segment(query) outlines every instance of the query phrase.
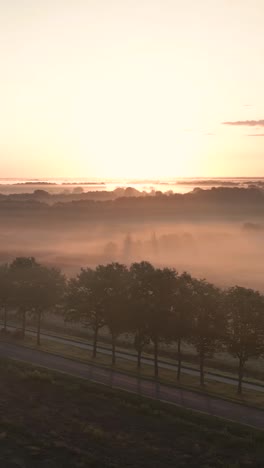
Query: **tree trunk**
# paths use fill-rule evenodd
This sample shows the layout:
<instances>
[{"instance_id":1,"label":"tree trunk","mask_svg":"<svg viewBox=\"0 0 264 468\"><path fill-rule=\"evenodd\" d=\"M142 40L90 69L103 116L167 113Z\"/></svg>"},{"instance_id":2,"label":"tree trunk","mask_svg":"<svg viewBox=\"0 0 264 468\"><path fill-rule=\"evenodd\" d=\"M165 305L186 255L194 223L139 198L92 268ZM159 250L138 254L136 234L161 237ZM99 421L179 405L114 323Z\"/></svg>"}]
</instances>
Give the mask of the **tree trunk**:
<instances>
[{"instance_id":1,"label":"tree trunk","mask_svg":"<svg viewBox=\"0 0 264 468\"><path fill-rule=\"evenodd\" d=\"M140 345L138 349L137 362L137 368L140 369L141 367L141 361L142 349Z\"/></svg>"},{"instance_id":2,"label":"tree trunk","mask_svg":"<svg viewBox=\"0 0 264 468\"><path fill-rule=\"evenodd\" d=\"M158 364L158 341L157 337L155 337L154 342L154 372L155 378L158 378L159 371Z\"/></svg>"},{"instance_id":3,"label":"tree trunk","mask_svg":"<svg viewBox=\"0 0 264 468\"><path fill-rule=\"evenodd\" d=\"M116 363L116 336L114 335L112 335L112 365L114 366Z\"/></svg>"},{"instance_id":4,"label":"tree trunk","mask_svg":"<svg viewBox=\"0 0 264 468\"><path fill-rule=\"evenodd\" d=\"M37 323L37 345L40 346L40 338L41 322L41 312L42 311L38 310Z\"/></svg>"},{"instance_id":5,"label":"tree trunk","mask_svg":"<svg viewBox=\"0 0 264 468\"><path fill-rule=\"evenodd\" d=\"M93 354L92 356L94 360L96 357L97 352L97 348L98 332L98 328L97 326L94 330L93 348Z\"/></svg>"},{"instance_id":6,"label":"tree trunk","mask_svg":"<svg viewBox=\"0 0 264 468\"><path fill-rule=\"evenodd\" d=\"M22 337L24 340L25 336L26 320L26 311L24 310L22 310Z\"/></svg>"},{"instance_id":7,"label":"tree trunk","mask_svg":"<svg viewBox=\"0 0 264 468\"><path fill-rule=\"evenodd\" d=\"M244 370L244 362L242 358L239 358L239 362L238 379L238 387L237 392L240 396L242 393L242 386Z\"/></svg>"},{"instance_id":8,"label":"tree trunk","mask_svg":"<svg viewBox=\"0 0 264 468\"><path fill-rule=\"evenodd\" d=\"M205 385L204 380L204 353L202 349L200 352L200 385L203 386Z\"/></svg>"},{"instance_id":9,"label":"tree trunk","mask_svg":"<svg viewBox=\"0 0 264 468\"><path fill-rule=\"evenodd\" d=\"M180 380L181 374L182 357L181 352L181 338L179 338L178 341L178 349L177 353L178 361L177 378L178 382Z\"/></svg>"},{"instance_id":10,"label":"tree trunk","mask_svg":"<svg viewBox=\"0 0 264 468\"><path fill-rule=\"evenodd\" d=\"M4 328L5 332L7 328L7 308L8 307L4 306Z\"/></svg>"}]
</instances>

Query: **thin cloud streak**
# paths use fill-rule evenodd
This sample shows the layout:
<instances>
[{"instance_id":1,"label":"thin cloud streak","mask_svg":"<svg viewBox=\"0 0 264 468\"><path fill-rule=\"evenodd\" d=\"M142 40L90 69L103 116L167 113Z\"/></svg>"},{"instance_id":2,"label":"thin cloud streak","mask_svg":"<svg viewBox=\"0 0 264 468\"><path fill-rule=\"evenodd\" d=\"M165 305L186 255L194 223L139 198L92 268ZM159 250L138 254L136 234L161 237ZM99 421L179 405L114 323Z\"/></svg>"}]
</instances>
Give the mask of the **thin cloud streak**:
<instances>
[{"instance_id":1,"label":"thin cloud streak","mask_svg":"<svg viewBox=\"0 0 264 468\"><path fill-rule=\"evenodd\" d=\"M264 134L248 134L245 136L254 137L264 137Z\"/></svg>"},{"instance_id":2,"label":"thin cloud streak","mask_svg":"<svg viewBox=\"0 0 264 468\"><path fill-rule=\"evenodd\" d=\"M226 122L222 122L223 125L236 126L259 126L264 127L264 119L260 120L248 120L242 121Z\"/></svg>"}]
</instances>

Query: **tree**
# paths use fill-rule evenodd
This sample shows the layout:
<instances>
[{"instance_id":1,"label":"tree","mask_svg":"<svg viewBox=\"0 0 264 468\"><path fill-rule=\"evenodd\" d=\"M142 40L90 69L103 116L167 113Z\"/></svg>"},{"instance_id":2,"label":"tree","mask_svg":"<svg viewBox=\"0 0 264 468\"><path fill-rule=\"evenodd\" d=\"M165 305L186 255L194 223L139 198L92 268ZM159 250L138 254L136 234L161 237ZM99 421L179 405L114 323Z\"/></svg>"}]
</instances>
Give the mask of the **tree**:
<instances>
[{"instance_id":1,"label":"tree","mask_svg":"<svg viewBox=\"0 0 264 468\"><path fill-rule=\"evenodd\" d=\"M192 318L192 303L193 279L189 274L185 273L177 277L175 283L175 289L173 297L173 303L168 324L167 336L177 342L177 359L178 363L177 368L177 379L180 381L182 361L182 355L181 348L182 340L190 337Z\"/></svg>"},{"instance_id":2,"label":"tree","mask_svg":"<svg viewBox=\"0 0 264 468\"><path fill-rule=\"evenodd\" d=\"M112 241L110 241L105 244L103 251L104 256L108 262L117 260L118 255L118 247L116 243Z\"/></svg>"},{"instance_id":3,"label":"tree","mask_svg":"<svg viewBox=\"0 0 264 468\"><path fill-rule=\"evenodd\" d=\"M40 345L40 340L41 318L44 312L55 306L61 299L64 289L65 279L59 270L42 266L32 257L18 257L10 266L11 278L14 291L14 305L17 306L19 314L22 316L22 337L24 338L25 334L26 320L26 314L29 312L36 316L37 320L37 344Z\"/></svg>"},{"instance_id":4,"label":"tree","mask_svg":"<svg viewBox=\"0 0 264 468\"><path fill-rule=\"evenodd\" d=\"M144 347L150 342L149 329L148 325L150 314L150 310L152 306L152 300L151 296L152 292L152 279L155 269L150 263L144 261L140 263L133 263L130 268L129 273L130 278L129 297L129 328L134 334L134 346L138 353L137 360L137 366L139 370L141 366L141 358Z\"/></svg>"},{"instance_id":5,"label":"tree","mask_svg":"<svg viewBox=\"0 0 264 468\"><path fill-rule=\"evenodd\" d=\"M59 270L55 268L50 268L40 265L33 267L34 274L31 303L31 313L37 317L37 345L40 345L41 320L44 313L49 311L56 307L62 301L65 290L65 278Z\"/></svg>"},{"instance_id":6,"label":"tree","mask_svg":"<svg viewBox=\"0 0 264 468\"><path fill-rule=\"evenodd\" d=\"M159 253L159 243L155 232L154 232L151 237L151 252L155 259L157 257Z\"/></svg>"},{"instance_id":7,"label":"tree","mask_svg":"<svg viewBox=\"0 0 264 468\"><path fill-rule=\"evenodd\" d=\"M97 279L100 285L102 296L102 304L104 320L110 332L112 340L112 364L115 365L116 359L116 342L119 335L127 329L127 310L129 293L128 288L129 284L128 279L128 270L126 266L118 263L112 263L105 266L99 265L96 269Z\"/></svg>"},{"instance_id":8,"label":"tree","mask_svg":"<svg viewBox=\"0 0 264 468\"><path fill-rule=\"evenodd\" d=\"M221 292L218 288L204 280L198 280L194 279L193 282L192 300L193 315L192 326L190 338L191 343L194 345L199 355L200 365L200 382L201 386L204 386L204 367L205 359L213 356L216 351L220 348L225 336L226 318L222 305L222 297Z\"/></svg>"},{"instance_id":9,"label":"tree","mask_svg":"<svg viewBox=\"0 0 264 468\"><path fill-rule=\"evenodd\" d=\"M7 312L10 301L12 294L12 290L10 278L10 272L9 265L7 264L2 264L4 265L0 265L0 308L2 308L4 313L4 329L6 332L7 326Z\"/></svg>"},{"instance_id":10,"label":"tree","mask_svg":"<svg viewBox=\"0 0 264 468\"><path fill-rule=\"evenodd\" d=\"M177 274L174 270L167 268L162 269L154 269L150 276L149 303L150 305L148 309L148 332L154 347L154 372L155 378L158 378L159 371L158 366L159 343L167 336L168 325L170 313L173 306L173 297L175 285L175 279Z\"/></svg>"},{"instance_id":11,"label":"tree","mask_svg":"<svg viewBox=\"0 0 264 468\"><path fill-rule=\"evenodd\" d=\"M264 321L263 298L258 291L242 287L236 286L229 289L226 294L226 305L228 316L228 326L226 342L228 352L239 360L238 371L238 394L242 394L242 387L245 365L249 358L258 357L264 352Z\"/></svg>"},{"instance_id":12,"label":"tree","mask_svg":"<svg viewBox=\"0 0 264 468\"><path fill-rule=\"evenodd\" d=\"M11 285L13 292L13 297L11 303L13 306L17 307L18 313L22 320L22 338L24 339L25 335L26 319L26 315L28 311L32 310L33 306L34 284L35 271L40 265L36 261L34 257L18 257L10 264L10 273Z\"/></svg>"},{"instance_id":13,"label":"tree","mask_svg":"<svg viewBox=\"0 0 264 468\"><path fill-rule=\"evenodd\" d=\"M133 242L132 238L130 234L127 234L124 240L123 249L123 258L126 263L128 263L130 260L132 252L133 246Z\"/></svg>"},{"instance_id":14,"label":"tree","mask_svg":"<svg viewBox=\"0 0 264 468\"><path fill-rule=\"evenodd\" d=\"M100 280L100 276L97 271L88 268L86 269L82 269L77 278L71 279L68 285L67 294L67 304L68 310L67 315L68 319L80 321L83 325L92 329L94 334L93 339L93 358L96 358L98 337L99 331L105 324L104 320L103 297L102 285Z\"/></svg>"}]
</instances>

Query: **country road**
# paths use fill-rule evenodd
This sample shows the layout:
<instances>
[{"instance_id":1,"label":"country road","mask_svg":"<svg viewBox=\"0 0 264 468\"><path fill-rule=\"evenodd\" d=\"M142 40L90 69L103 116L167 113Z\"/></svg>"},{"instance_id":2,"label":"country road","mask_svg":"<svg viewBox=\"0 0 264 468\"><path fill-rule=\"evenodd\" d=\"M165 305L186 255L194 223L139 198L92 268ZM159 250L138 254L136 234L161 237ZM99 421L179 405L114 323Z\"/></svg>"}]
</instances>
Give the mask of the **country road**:
<instances>
[{"instance_id":1,"label":"country road","mask_svg":"<svg viewBox=\"0 0 264 468\"><path fill-rule=\"evenodd\" d=\"M98 367L93 365L86 364L59 356L37 350L33 350L22 346L4 342L0 342L0 357L5 358L5 357L39 366L43 366L49 369L61 372L115 388L124 390L187 408L193 410L202 412L236 422L249 425L260 429L264 429L264 411L244 406L234 403L193 392L156 383L152 381L126 375L120 372Z\"/></svg>"},{"instance_id":2,"label":"country road","mask_svg":"<svg viewBox=\"0 0 264 468\"><path fill-rule=\"evenodd\" d=\"M77 347L83 349L92 350L92 344L72 338L67 338L55 334L44 332L40 334L47 340ZM217 372L205 372L205 378L208 380L216 381L236 386L238 382L236 377L219 375ZM264 392L264 384L258 383L252 383L244 379L243 388L255 391ZM123 350L125 351L116 351L116 357L136 362L137 360L137 356L131 352ZM159 367L166 369L173 370L176 375L177 370L177 366L163 359L159 360ZM196 369L190 366L182 365L182 373L183 373L199 377L199 370ZM111 355L111 349L107 347L99 345L97 348L97 352L102 354ZM154 362L152 358L148 357L142 357L142 363L152 366L154 366ZM26 334L30 336L36 336L36 331L33 329L26 329ZM8 329L16 329L17 327L9 324Z\"/></svg>"}]
</instances>

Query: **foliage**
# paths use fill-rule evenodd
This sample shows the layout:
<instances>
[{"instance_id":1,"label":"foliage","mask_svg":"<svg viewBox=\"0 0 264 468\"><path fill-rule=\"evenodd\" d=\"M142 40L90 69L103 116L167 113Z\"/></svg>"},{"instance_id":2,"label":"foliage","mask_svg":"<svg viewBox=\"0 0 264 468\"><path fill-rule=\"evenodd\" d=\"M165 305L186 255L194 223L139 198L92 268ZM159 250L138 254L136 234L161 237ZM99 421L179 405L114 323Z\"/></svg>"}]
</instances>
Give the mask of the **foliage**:
<instances>
[{"instance_id":1,"label":"foliage","mask_svg":"<svg viewBox=\"0 0 264 468\"><path fill-rule=\"evenodd\" d=\"M213 356L216 351L220 349L223 338L225 335L226 319L222 305L221 297L221 291L213 285L204 280L193 280L193 287L191 296L191 300L193 309L193 315L192 328L189 339L195 347L200 358L200 377L201 385L204 385L204 363L205 359Z\"/></svg>"},{"instance_id":2,"label":"foliage","mask_svg":"<svg viewBox=\"0 0 264 468\"><path fill-rule=\"evenodd\" d=\"M109 330L112 337L112 363L115 364L116 356L116 340L119 335L126 330L128 326L127 317L127 307L129 292L128 270L126 266L118 263L112 263L107 265L99 265L96 269L97 281L99 282L101 290L101 305L103 309L104 319L105 323Z\"/></svg>"},{"instance_id":3,"label":"foliage","mask_svg":"<svg viewBox=\"0 0 264 468\"><path fill-rule=\"evenodd\" d=\"M212 357L215 352L225 347L230 354L238 359L239 391L241 393L245 364L249 358L261 356L264 352L264 304L263 297L259 292L237 286L224 291L204 280L199 280L186 273L179 275L174 269L164 268L156 268L148 262L133 263L130 267L117 263L112 263L91 268L82 269L77 276L67 281L59 270L39 264L33 257L19 257L10 264L0 266L0 304L6 312L7 307L14 308L22 319L21 338L24 337L27 313L32 314L37 320L37 342L40 343L41 317L45 312L58 307L64 307L66 320L79 322L93 331L94 337L93 356L96 357L98 335L101 328L107 326L112 338L112 363L115 364L117 339L121 333L130 333L134 338L134 346L138 355L138 368L141 364L142 353L147 345L152 343L154 356L154 374L158 377L158 362L160 343L167 344L172 342L177 343L178 379L181 371L181 345L184 340L193 344L199 357L201 386L205 384L204 371L206 359ZM7 323L7 312L4 317L4 330Z\"/></svg>"},{"instance_id":4,"label":"foliage","mask_svg":"<svg viewBox=\"0 0 264 468\"><path fill-rule=\"evenodd\" d=\"M100 273L100 269L94 270L89 268L85 269L82 269L76 278L71 279L68 284L66 300L67 305L66 314L66 320L79 321L86 327L90 327L94 333L94 343L93 356L96 357L97 342L99 329L103 327L105 323L103 297Z\"/></svg>"},{"instance_id":5,"label":"foliage","mask_svg":"<svg viewBox=\"0 0 264 468\"><path fill-rule=\"evenodd\" d=\"M264 352L264 305L263 298L257 291L236 286L228 290L226 294L226 306L228 314L228 326L225 341L229 352L239 360L239 376L238 393L241 393L242 381L245 363L249 358L258 357Z\"/></svg>"},{"instance_id":6,"label":"foliage","mask_svg":"<svg viewBox=\"0 0 264 468\"><path fill-rule=\"evenodd\" d=\"M65 279L59 270L53 268L49 268L37 263L33 257L27 258L19 257L10 266L10 281L12 292L12 296L10 293L10 303L18 309L18 313L22 316L22 326L23 336L25 332L26 313L29 312L37 317L38 323L38 335L37 339L39 345L40 337L40 327L41 315L57 305L62 301L65 287Z\"/></svg>"},{"instance_id":7,"label":"foliage","mask_svg":"<svg viewBox=\"0 0 264 468\"><path fill-rule=\"evenodd\" d=\"M192 298L193 290L193 279L189 274L185 273L177 277L175 285L171 310L168 326L167 335L172 341L177 342L178 351L177 352L178 365L177 376L178 380L180 379L182 355L181 352L181 344L183 340L190 338L193 318Z\"/></svg>"},{"instance_id":8,"label":"foliage","mask_svg":"<svg viewBox=\"0 0 264 468\"><path fill-rule=\"evenodd\" d=\"M138 368L141 364L141 355L144 347L150 343L149 317L151 312L152 296L152 279L155 269L149 262L142 262L140 263L133 263L130 268L129 309L128 307L129 314L129 320L128 322L129 328L134 335L134 346L138 353Z\"/></svg>"}]
</instances>

